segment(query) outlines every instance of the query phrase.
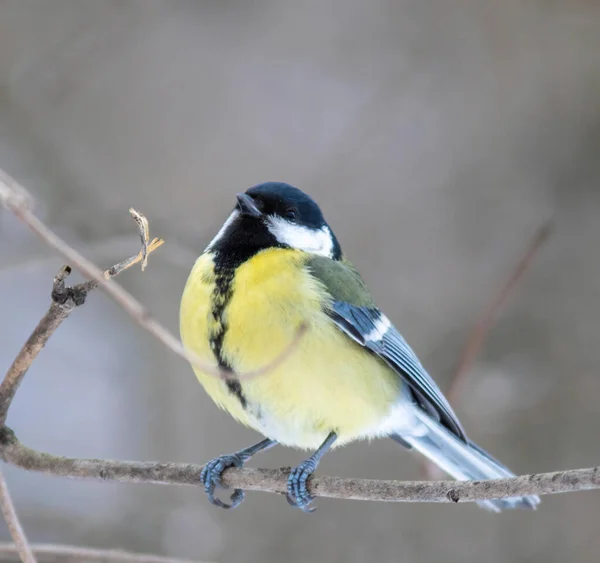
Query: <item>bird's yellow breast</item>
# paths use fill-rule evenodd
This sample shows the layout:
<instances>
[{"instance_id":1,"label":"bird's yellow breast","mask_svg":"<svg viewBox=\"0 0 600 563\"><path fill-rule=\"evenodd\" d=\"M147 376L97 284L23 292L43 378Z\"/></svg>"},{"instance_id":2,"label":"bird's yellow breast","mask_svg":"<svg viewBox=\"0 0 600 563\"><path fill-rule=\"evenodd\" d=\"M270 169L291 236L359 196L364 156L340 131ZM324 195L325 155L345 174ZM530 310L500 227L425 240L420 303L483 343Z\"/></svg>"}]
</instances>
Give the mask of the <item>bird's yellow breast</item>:
<instances>
[{"instance_id":1,"label":"bird's yellow breast","mask_svg":"<svg viewBox=\"0 0 600 563\"><path fill-rule=\"evenodd\" d=\"M195 370L197 377L213 400L238 420L280 443L301 448L317 448L330 431L336 431L340 444L359 437L373 435L398 398L400 379L384 364L340 332L322 309L329 298L324 286L305 269L306 254L292 250L269 249L259 253L239 266L232 277L227 292L218 291L223 282L210 253L202 255L195 264L184 291L181 306L181 333L184 345L210 363L219 364L210 338L222 331L221 358L237 373L242 374L259 369L280 355L292 342L300 325L305 322L307 330L286 360L274 369L250 379L240 381L241 395L232 393L225 382L214 376Z\"/></svg>"}]
</instances>

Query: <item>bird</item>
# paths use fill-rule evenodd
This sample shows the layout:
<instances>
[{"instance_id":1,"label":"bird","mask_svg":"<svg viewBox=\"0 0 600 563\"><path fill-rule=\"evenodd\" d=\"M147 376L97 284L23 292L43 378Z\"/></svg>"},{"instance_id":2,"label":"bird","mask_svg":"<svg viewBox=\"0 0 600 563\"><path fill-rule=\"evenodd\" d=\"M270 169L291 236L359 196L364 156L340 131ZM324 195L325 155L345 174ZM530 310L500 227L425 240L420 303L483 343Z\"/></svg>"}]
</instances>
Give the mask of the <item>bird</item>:
<instances>
[{"instance_id":1,"label":"bird","mask_svg":"<svg viewBox=\"0 0 600 563\"><path fill-rule=\"evenodd\" d=\"M265 182L237 194L237 203L222 226L196 261L183 290L180 308L180 333L184 347L225 376L217 377L192 363L197 378L213 401L239 422L263 435L265 439L250 447L210 460L203 468L199 479L211 503L222 508L236 508L244 499L244 490L234 489L229 504L216 497L216 489L223 488L222 474L228 467L241 467L253 456L278 444L314 453L290 471L287 483L287 502L309 513L314 509L307 482L328 450L358 440L388 437L407 449L419 452L456 480L481 480L514 477L510 470L469 439L446 398L395 326L377 306L361 276L344 255L339 242L315 200L301 190L283 182ZM479 505L493 512L514 508L535 508L541 500L535 495L478 501ZM246 379L238 374L251 373L273 363L271 368ZM302 328L306 328L301 337L295 338Z\"/></svg>"}]
</instances>

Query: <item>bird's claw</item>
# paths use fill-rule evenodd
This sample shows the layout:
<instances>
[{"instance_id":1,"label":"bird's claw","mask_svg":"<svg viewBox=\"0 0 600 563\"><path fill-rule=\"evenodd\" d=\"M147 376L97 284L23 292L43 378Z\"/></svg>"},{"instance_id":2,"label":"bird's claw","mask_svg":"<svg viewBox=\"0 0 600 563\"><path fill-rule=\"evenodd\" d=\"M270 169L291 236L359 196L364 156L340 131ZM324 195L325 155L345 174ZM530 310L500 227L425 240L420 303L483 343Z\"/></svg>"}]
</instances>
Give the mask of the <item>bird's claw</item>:
<instances>
[{"instance_id":1,"label":"bird's claw","mask_svg":"<svg viewBox=\"0 0 600 563\"><path fill-rule=\"evenodd\" d=\"M314 512L315 508L309 506L314 499L309 493L307 487L307 480L313 474L316 469L316 464L312 459L308 459L293 469L288 477L286 501L292 506L299 508L307 513Z\"/></svg>"},{"instance_id":2,"label":"bird's claw","mask_svg":"<svg viewBox=\"0 0 600 563\"><path fill-rule=\"evenodd\" d=\"M228 488L222 484L222 475L225 470L230 467L242 467L245 461L240 455L235 454L220 456L208 462L201 471L200 480L204 487L205 492L211 504L225 509L229 509L237 507L243 502L245 495L244 491L236 488L230 498L231 504L228 504L215 497L215 488Z\"/></svg>"}]
</instances>

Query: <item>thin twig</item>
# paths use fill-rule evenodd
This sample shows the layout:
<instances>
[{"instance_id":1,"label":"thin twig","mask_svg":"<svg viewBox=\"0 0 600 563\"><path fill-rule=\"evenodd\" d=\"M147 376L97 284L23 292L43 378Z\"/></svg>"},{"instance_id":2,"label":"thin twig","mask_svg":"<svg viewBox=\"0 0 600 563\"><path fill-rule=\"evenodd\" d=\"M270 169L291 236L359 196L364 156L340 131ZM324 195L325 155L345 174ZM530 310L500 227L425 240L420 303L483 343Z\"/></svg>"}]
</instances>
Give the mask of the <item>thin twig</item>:
<instances>
[{"instance_id":1,"label":"thin twig","mask_svg":"<svg viewBox=\"0 0 600 563\"><path fill-rule=\"evenodd\" d=\"M223 370L202 360L198 355L185 349L177 337L151 316L147 309L128 292L105 275L98 267L75 250L59 237L30 211L31 197L25 189L9 176L0 170L0 202L47 244L65 258L67 262L89 279L88 288L99 287L127 312L136 323L149 332L172 351L189 362L202 371L225 380L231 379L233 372ZM297 334L304 334L305 328L300 326L290 345L279 354L270 364L277 366L292 353L297 346L300 339ZM147 227L147 221L134 210L130 211L141 229ZM258 373L264 373L265 369L261 368L249 374L237 373L233 374L241 379L248 379ZM144 266L144 247L143 243L141 261ZM142 233L142 244L145 239Z\"/></svg>"},{"instance_id":2,"label":"thin twig","mask_svg":"<svg viewBox=\"0 0 600 563\"><path fill-rule=\"evenodd\" d=\"M165 557L147 554L129 552L116 549L105 550L64 545L46 544L31 544L32 549L39 563L199 563L198 561ZM17 549L12 543L0 543L0 561L19 561Z\"/></svg>"},{"instance_id":3,"label":"thin twig","mask_svg":"<svg viewBox=\"0 0 600 563\"><path fill-rule=\"evenodd\" d=\"M191 357L186 353L178 339L159 323L151 317L147 310L129 293L111 280L106 280L103 271L76 251L51 230L32 213L27 202L19 194L12 196L12 190L17 183L13 181L10 185L0 179L0 194L5 194L0 201L19 219L24 223L49 246L63 256L67 262L77 269L86 277L97 284L141 326L150 332L174 352L194 363Z\"/></svg>"},{"instance_id":4,"label":"thin twig","mask_svg":"<svg viewBox=\"0 0 600 563\"><path fill-rule=\"evenodd\" d=\"M392 481L317 476L309 480L309 493L316 497L393 502L434 502L438 503L463 502L537 494L544 495L600 488L600 467L587 468L522 476L508 479L481 481ZM12 433L5 428L0 439L0 457L6 462L26 470L64 477L127 483L161 484L198 486L202 466L194 464L122 461L93 459L77 459L51 455L30 449L18 442ZM286 494L289 469L231 469L226 470L223 475L223 483L230 488Z\"/></svg>"},{"instance_id":5,"label":"thin twig","mask_svg":"<svg viewBox=\"0 0 600 563\"><path fill-rule=\"evenodd\" d=\"M551 232L551 222L548 221L538 229L526 251L514 268L499 292L479 320L474 325L467 339L446 396L452 405L459 397L467 375L471 368L489 333L498 314L502 309L533 261L535 256Z\"/></svg>"},{"instance_id":6,"label":"thin twig","mask_svg":"<svg viewBox=\"0 0 600 563\"><path fill-rule=\"evenodd\" d=\"M457 482L453 481L413 482L385 481L331 477L317 477L309 479L308 488L313 496L336 498L398 502L464 502L538 494L540 495L600 488L600 466L559 472L522 476L503 480ZM66 458L35 451L19 443L12 432L4 426L0 431L0 459L27 470L60 476L122 482L191 485L197 486L202 466L190 464L139 462ZM21 188L16 189L13 179L3 181L0 175L0 202L9 209L52 247L58 251L89 278L88 289L97 283L142 326L180 355L195 363L183 350L178 340L151 318L142 306L133 297L113 283L105 280L102 272L59 238L30 212L28 199ZM224 471L223 485L236 488L286 494L289 470L245 469L231 469ZM58 281L58 292L75 288L64 288L64 278ZM69 298L76 301L77 295L69 294ZM286 357L290 350L283 350L282 355ZM143 264L145 255L143 251L140 258ZM302 325L298 331L302 332L306 329ZM298 345L296 337L291 345ZM144 247L148 239L142 238Z\"/></svg>"},{"instance_id":7,"label":"thin twig","mask_svg":"<svg viewBox=\"0 0 600 563\"><path fill-rule=\"evenodd\" d=\"M260 368L254 371L241 373L236 374L236 378L240 380L247 380L264 374L274 370L282 364L296 349L300 341L304 336L308 329L307 323L301 322L294 335L289 345L277 356L272 360Z\"/></svg>"},{"instance_id":8,"label":"thin twig","mask_svg":"<svg viewBox=\"0 0 600 563\"><path fill-rule=\"evenodd\" d=\"M537 230L526 251L516 264L511 273L502 287L479 320L472 328L463 348L461 356L454 374L451 379L446 396L451 405L455 405L459 398L467 377L475 361L489 334L497 316L504 306L531 264L537 253L550 234L551 228L551 221L547 221ZM421 472L423 476L432 479L439 477L444 474L438 467L425 458L421 464Z\"/></svg>"},{"instance_id":9,"label":"thin twig","mask_svg":"<svg viewBox=\"0 0 600 563\"><path fill-rule=\"evenodd\" d=\"M144 271L147 265L147 249L149 245L149 226L147 218L132 208L128 209L134 219L138 224L139 229L141 237L142 254L141 267L142 271Z\"/></svg>"},{"instance_id":10,"label":"thin twig","mask_svg":"<svg viewBox=\"0 0 600 563\"><path fill-rule=\"evenodd\" d=\"M8 370L0 386L0 426L4 425L10 405L20 384L32 363L53 333L68 316L75 306L74 300L70 299L61 304L54 300L30 336ZM64 276L68 275L67 270L63 268L56 277L54 283L54 292L64 281Z\"/></svg>"},{"instance_id":11,"label":"thin twig","mask_svg":"<svg viewBox=\"0 0 600 563\"><path fill-rule=\"evenodd\" d=\"M96 287L97 282L93 280L71 287L65 287L65 281L71 272L70 266L63 266L59 271L54 279L52 293L52 302L48 310L30 336L11 365L0 385L0 427L5 424L8 411L17 390L32 363L55 331L77 306L83 304L89 292ZM103 273L105 280L113 277L141 261L164 243L161 239L155 239L148 243L149 237L142 232L145 226L147 232L147 223L137 221L140 227L142 243L142 250L137 254L115 265Z\"/></svg>"},{"instance_id":12,"label":"thin twig","mask_svg":"<svg viewBox=\"0 0 600 563\"><path fill-rule=\"evenodd\" d=\"M3 516L15 545L15 550L19 557L22 563L36 563L36 559L32 551L18 517L11 498L5 478L0 470L0 506Z\"/></svg>"}]
</instances>

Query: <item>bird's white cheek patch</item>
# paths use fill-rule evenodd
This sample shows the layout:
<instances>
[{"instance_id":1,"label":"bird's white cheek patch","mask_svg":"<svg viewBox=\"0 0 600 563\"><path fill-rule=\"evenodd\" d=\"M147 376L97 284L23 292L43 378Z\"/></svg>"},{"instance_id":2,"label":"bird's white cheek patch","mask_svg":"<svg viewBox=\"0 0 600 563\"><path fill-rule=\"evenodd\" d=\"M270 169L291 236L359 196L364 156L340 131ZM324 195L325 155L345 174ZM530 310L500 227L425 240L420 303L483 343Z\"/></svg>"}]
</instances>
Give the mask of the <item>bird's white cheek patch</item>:
<instances>
[{"instance_id":1,"label":"bird's white cheek patch","mask_svg":"<svg viewBox=\"0 0 600 563\"><path fill-rule=\"evenodd\" d=\"M269 217L267 222L268 228L278 242L299 250L332 258L334 245L331 232L327 226L317 229L313 229L292 223L280 217Z\"/></svg>"}]
</instances>

